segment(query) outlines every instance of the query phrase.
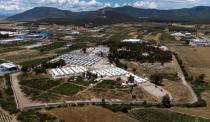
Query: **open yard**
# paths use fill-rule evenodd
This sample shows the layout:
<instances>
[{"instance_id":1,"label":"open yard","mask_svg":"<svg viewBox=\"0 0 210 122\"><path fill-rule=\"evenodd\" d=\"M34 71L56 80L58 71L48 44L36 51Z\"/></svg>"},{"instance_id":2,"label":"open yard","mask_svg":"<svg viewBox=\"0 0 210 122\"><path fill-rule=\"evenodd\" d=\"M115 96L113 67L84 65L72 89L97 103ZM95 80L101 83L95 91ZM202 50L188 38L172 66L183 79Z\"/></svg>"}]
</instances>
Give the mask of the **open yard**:
<instances>
[{"instance_id":1,"label":"open yard","mask_svg":"<svg viewBox=\"0 0 210 122\"><path fill-rule=\"evenodd\" d=\"M205 74L206 77L204 78L208 81L210 81L210 57L209 53L210 51L210 47L195 47L195 48L184 46L175 46L171 47L171 50L177 53L181 59L182 59L184 64L186 68L189 73L195 76L197 76L201 74Z\"/></svg>"},{"instance_id":2,"label":"open yard","mask_svg":"<svg viewBox=\"0 0 210 122\"><path fill-rule=\"evenodd\" d=\"M66 122L138 122L138 121L132 118L131 118L124 114L120 113L115 113L111 111L104 108L93 106L90 106L86 107L76 107L62 108L54 109L47 111L47 113L56 117L61 120L63 120Z\"/></svg>"}]
</instances>

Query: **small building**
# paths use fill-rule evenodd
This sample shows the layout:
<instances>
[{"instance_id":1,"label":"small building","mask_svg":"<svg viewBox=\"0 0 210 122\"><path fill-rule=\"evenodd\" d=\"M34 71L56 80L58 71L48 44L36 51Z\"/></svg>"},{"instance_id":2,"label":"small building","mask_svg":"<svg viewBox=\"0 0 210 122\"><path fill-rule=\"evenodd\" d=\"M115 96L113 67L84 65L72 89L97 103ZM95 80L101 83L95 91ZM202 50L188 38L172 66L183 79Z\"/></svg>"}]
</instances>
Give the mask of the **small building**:
<instances>
[{"instance_id":1,"label":"small building","mask_svg":"<svg viewBox=\"0 0 210 122\"><path fill-rule=\"evenodd\" d=\"M174 36L185 37L186 35L180 32L174 32L176 33L172 33L171 36Z\"/></svg>"},{"instance_id":2,"label":"small building","mask_svg":"<svg viewBox=\"0 0 210 122\"><path fill-rule=\"evenodd\" d=\"M0 44L9 44L25 41L23 39L19 38L11 38L13 39L8 39L0 40Z\"/></svg>"},{"instance_id":3,"label":"small building","mask_svg":"<svg viewBox=\"0 0 210 122\"><path fill-rule=\"evenodd\" d=\"M164 51L168 51L168 48L165 46L161 46L158 48Z\"/></svg>"},{"instance_id":4,"label":"small building","mask_svg":"<svg viewBox=\"0 0 210 122\"><path fill-rule=\"evenodd\" d=\"M70 35L77 36L81 33L77 31L72 31L70 34Z\"/></svg>"},{"instance_id":5,"label":"small building","mask_svg":"<svg viewBox=\"0 0 210 122\"><path fill-rule=\"evenodd\" d=\"M134 43L142 43L146 41L139 39L126 39L121 42Z\"/></svg>"}]
</instances>

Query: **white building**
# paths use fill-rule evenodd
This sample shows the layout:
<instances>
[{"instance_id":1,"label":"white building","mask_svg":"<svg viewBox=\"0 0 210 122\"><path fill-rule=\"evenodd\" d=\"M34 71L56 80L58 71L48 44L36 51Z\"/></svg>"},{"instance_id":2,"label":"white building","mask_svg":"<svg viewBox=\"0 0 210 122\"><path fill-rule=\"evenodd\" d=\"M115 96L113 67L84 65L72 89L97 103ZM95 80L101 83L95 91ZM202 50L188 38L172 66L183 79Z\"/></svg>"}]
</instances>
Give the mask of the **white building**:
<instances>
[{"instance_id":1,"label":"white building","mask_svg":"<svg viewBox=\"0 0 210 122\"><path fill-rule=\"evenodd\" d=\"M198 39L191 39L189 43L190 46L210 46L210 40Z\"/></svg>"},{"instance_id":2,"label":"white building","mask_svg":"<svg viewBox=\"0 0 210 122\"><path fill-rule=\"evenodd\" d=\"M18 42L25 41L23 39L19 38L14 38L12 39L8 39L0 40L0 44L8 44Z\"/></svg>"},{"instance_id":3,"label":"white building","mask_svg":"<svg viewBox=\"0 0 210 122\"><path fill-rule=\"evenodd\" d=\"M6 31L0 31L0 34L3 35L9 35L10 37L19 35L19 33L18 32Z\"/></svg>"},{"instance_id":4,"label":"white building","mask_svg":"<svg viewBox=\"0 0 210 122\"><path fill-rule=\"evenodd\" d=\"M121 42L135 43L143 43L144 41L145 40L137 39L126 39Z\"/></svg>"},{"instance_id":5,"label":"white building","mask_svg":"<svg viewBox=\"0 0 210 122\"><path fill-rule=\"evenodd\" d=\"M186 35L180 32L174 32L176 33L172 33L171 36L174 36L185 37Z\"/></svg>"}]
</instances>

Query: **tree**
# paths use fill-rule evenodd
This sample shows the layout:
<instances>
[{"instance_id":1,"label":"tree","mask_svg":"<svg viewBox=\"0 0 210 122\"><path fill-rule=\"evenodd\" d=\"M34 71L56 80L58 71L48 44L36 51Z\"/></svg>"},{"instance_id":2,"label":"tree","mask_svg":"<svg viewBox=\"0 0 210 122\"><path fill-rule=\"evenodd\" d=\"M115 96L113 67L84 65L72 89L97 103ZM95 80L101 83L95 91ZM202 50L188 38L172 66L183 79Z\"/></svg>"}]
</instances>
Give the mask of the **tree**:
<instances>
[{"instance_id":1,"label":"tree","mask_svg":"<svg viewBox=\"0 0 210 122\"><path fill-rule=\"evenodd\" d=\"M161 84L163 80L163 76L160 74L154 74L150 76L150 78L151 82L155 84L156 85L161 85Z\"/></svg>"},{"instance_id":2,"label":"tree","mask_svg":"<svg viewBox=\"0 0 210 122\"><path fill-rule=\"evenodd\" d=\"M122 80L121 77L119 77L115 80L120 81Z\"/></svg>"},{"instance_id":3,"label":"tree","mask_svg":"<svg viewBox=\"0 0 210 122\"><path fill-rule=\"evenodd\" d=\"M29 68L25 66L24 65L21 69L21 71L25 73L29 71Z\"/></svg>"},{"instance_id":4,"label":"tree","mask_svg":"<svg viewBox=\"0 0 210 122\"><path fill-rule=\"evenodd\" d=\"M128 78L128 83L134 83L134 78L131 74Z\"/></svg>"},{"instance_id":5,"label":"tree","mask_svg":"<svg viewBox=\"0 0 210 122\"><path fill-rule=\"evenodd\" d=\"M106 105L105 98L102 98L102 106L105 106Z\"/></svg>"},{"instance_id":6,"label":"tree","mask_svg":"<svg viewBox=\"0 0 210 122\"><path fill-rule=\"evenodd\" d=\"M133 72L136 72L137 69L135 68L133 68Z\"/></svg>"},{"instance_id":7,"label":"tree","mask_svg":"<svg viewBox=\"0 0 210 122\"><path fill-rule=\"evenodd\" d=\"M205 74L200 74L197 79L199 81L203 82L205 77Z\"/></svg>"},{"instance_id":8,"label":"tree","mask_svg":"<svg viewBox=\"0 0 210 122\"><path fill-rule=\"evenodd\" d=\"M162 105L166 108L170 108L171 106L171 101L169 96L167 95L165 95L162 99Z\"/></svg>"},{"instance_id":9,"label":"tree","mask_svg":"<svg viewBox=\"0 0 210 122\"><path fill-rule=\"evenodd\" d=\"M82 49L83 53L86 53L88 51L86 50L88 49L84 48Z\"/></svg>"},{"instance_id":10,"label":"tree","mask_svg":"<svg viewBox=\"0 0 210 122\"><path fill-rule=\"evenodd\" d=\"M130 75L128 78L128 87L129 85L128 91L130 95L129 94L129 98L133 99L131 98L133 98L132 91L133 93L134 81L134 77Z\"/></svg>"}]
</instances>

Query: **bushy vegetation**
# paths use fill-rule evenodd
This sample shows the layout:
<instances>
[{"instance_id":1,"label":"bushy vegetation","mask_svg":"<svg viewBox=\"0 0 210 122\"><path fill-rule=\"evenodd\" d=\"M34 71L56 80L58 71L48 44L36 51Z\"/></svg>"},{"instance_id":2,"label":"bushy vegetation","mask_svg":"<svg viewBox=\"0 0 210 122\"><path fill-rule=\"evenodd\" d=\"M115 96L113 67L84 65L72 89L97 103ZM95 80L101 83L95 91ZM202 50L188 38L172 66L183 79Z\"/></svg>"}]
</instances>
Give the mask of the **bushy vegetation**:
<instances>
[{"instance_id":1,"label":"bushy vegetation","mask_svg":"<svg viewBox=\"0 0 210 122\"><path fill-rule=\"evenodd\" d=\"M122 88L121 82L117 81L107 80L105 80L103 81L95 87L98 88L102 88L109 89Z\"/></svg>"},{"instance_id":2,"label":"bushy vegetation","mask_svg":"<svg viewBox=\"0 0 210 122\"><path fill-rule=\"evenodd\" d=\"M66 65L65 61L61 59L62 60L59 60L55 62L47 62L43 63L39 66L33 67L33 71L37 74L44 73L46 73L46 69L54 68L61 67Z\"/></svg>"},{"instance_id":3,"label":"bushy vegetation","mask_svg":"<svg viewBox=\"0 0 210 122\"><path fill-rule=\"evenodd\" d=\"M172 43L176 42L176 41L175 37L174 37L167 33L163 33L161 37L161 43L165 44L166 43Z\"/></svg>"},{"instance_id":4,"label":"bushy vegetation","mask_svg":"<svg viewBox=\"0 0 210 122\"><path fill-rule=\"evenodd\" d=\"M21 85L29 87L34 89L43 90L47 90L53 87L58 85L59 83L60 85L60 81L45 79L33 79L29 80L21 80L20 83Z\"/></svg>"},{"instance_id":5,"label":"bushy vegetation","mask_svg":"<svg viewBox=\"0 0 210 122\"><path fill-rule=\"evenodd\" d=\"M49 115L38 112L31 110L29 111L22 112L18 115L17 120L23 122L54 122L56 119L56 117L49 116Z\"/></svg>"},{"instance_id":6,"label":"bushy vegetation","mask_svg":"<svg viewBox=\"0 0 210 122\"><path fill-rule=\"evenodd\" d=\"M150 77L151 82L155 84L156 85L161 85L163 80L163 76L160 74L152 74Z\"/></svg>"},{"instance_id":7,"label":"bushy vegetation","mask_svg":"<svg viewBox=\"0 0 210 122\"><path fill-rule=\"evenodd\" d=\"M9 35L8 34L2 35L4 34L0 34L0 39L5 39L9 38Z\"/></svg>"},{"instance_id":8,"label":"bushy vegetation","mask_svg":"<svg viewBox=\"0 0 210 122\"><path fill-rule=\"evenodd\" d=\"M182 31L195 32L196 32L196 29L195 28L191 28L187 27L189 28L183 27L174 26L170 26L168 27L169 31L179 31L177 32Z\"/></svg>"},{"instance_id":9,"label":"bushy vegetation","mask_svg":"<svg viewBox=\"0 0 210 122\"><path fill-rule=\"evenodd\" d=\"M127 111L131 109L131 105L114 105L106 104L101 105L105 108L106 108L114 112L120 112L127 113L129 112Z\"/></svg>"},{"instance_id":10,"label":"bushy vegetation","mask_svg":"<svg viewBox=\"0 0 210 122\"><path fill-rule=\"evenodd\" d=\"M185 67L182 60L178 55L179 54L174 53L175 56L180 66L185 77L187 81L192 81L193 80L193 76L190 76L186 69L185 68Z\"/></svg>"}]
</instances>

